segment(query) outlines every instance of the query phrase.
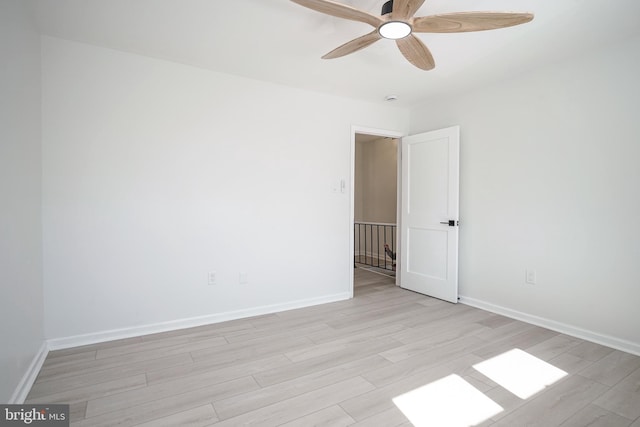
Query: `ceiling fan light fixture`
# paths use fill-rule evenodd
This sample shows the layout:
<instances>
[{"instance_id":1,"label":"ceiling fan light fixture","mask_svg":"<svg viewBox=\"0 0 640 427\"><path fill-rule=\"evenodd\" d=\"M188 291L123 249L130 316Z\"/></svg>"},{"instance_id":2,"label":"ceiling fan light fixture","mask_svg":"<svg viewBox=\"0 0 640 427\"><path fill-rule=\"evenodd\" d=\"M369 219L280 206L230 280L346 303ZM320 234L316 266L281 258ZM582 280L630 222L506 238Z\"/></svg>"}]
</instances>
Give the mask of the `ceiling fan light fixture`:
<instances>
[{"instance_id":1,"label":"ceiling fan light fixture","mask_svg":"<svg viewBox=\"0 0 640 427\"><path fill-rule=\"evenodd\" d=\"M394 40L401 39L411 34L412 30L411 26L408 23L400 21L388 21L381 25L378 30L379 34L384 38Z\"/></svg>"}]
</instances>

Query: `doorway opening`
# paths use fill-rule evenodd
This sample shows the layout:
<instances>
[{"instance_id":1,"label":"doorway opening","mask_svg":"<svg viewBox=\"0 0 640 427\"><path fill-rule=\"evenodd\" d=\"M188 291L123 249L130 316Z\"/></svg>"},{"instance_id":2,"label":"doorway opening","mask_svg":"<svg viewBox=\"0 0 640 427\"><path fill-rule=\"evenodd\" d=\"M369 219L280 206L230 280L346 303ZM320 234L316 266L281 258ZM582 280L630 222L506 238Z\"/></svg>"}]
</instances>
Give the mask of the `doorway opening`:
<instances>
[{"instance_id":1,"label":"doorway opening","mask_svg":"<svg viewBox=\"0 0 640 427\"><path fill-rule=\"evenodd\" d=\"M354 129L352 137L352 181L351 252L354 272L351 276L351 290L362 294L367 283L395 285L396 281L399 240L398 216L399 198L399 147L401 134L396 132L366 129ZM377 276L383 276L378 280L371 280Z\"/></svg>"}]
</instances>

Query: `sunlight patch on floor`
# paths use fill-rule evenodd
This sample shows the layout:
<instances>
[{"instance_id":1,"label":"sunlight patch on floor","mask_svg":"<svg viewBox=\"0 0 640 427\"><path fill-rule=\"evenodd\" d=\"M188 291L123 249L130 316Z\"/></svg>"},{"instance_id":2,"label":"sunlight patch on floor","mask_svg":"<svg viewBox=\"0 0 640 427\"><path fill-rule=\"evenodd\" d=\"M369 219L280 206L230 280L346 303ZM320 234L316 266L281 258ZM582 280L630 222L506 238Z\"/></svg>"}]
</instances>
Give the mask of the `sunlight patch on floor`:
<instances>
[{"instance_id":1,"label":"sunlight patch on floor","mask_svg":"<svg viewBox=\"0 0 640 427\"><path fill-rule=\"evenodd\" d=\"M514 349L487 360L479 363L473 366L478 371L493 381L522 399L526 399L541 391L546 387L556 382L568 374L564 371L520 349Z\"/></svg>"},{"instance_id":2,"label":"sunlight patch on floor","mask_svg":"<svg viewBox=\"0 0 640 427\"><path fill-rule=\"evenodd\" d=\"M448 427L464 427L476 425L503 411L503 408L482 393L458 375L453 374L394 398L393 402L403 413L415 427L429 426Z\"/></svg>"}]
</instances>

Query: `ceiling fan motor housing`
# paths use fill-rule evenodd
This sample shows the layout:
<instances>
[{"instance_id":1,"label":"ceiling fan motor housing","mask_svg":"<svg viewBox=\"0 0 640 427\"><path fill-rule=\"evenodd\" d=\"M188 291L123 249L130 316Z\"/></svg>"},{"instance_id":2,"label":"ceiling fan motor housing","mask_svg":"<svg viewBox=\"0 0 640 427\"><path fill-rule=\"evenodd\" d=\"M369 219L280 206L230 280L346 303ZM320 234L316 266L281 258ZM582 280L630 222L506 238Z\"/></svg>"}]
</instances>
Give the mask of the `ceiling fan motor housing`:
<instances>
[{"instance_id":1,"label":"ceiling fan motor housing","mask_svg":"<svg viewBox=\"0 0 640 427\"><path fill-rule=\"evenodd\" d=\"M389 0L383 4L381 14L383 16L387 14L392 12L393 6L393 0Z\"/></svg>"}]
</instances>

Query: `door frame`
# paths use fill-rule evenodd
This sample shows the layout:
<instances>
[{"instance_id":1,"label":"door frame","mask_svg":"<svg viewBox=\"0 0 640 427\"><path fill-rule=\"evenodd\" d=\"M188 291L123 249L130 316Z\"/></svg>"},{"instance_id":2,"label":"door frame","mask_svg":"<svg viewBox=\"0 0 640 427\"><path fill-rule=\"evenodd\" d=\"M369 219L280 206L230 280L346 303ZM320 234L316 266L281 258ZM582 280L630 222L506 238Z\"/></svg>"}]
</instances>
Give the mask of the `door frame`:
<instances>
[{"instance_id":1,"label":"door frame","mask_svg":"<svg viewBox=\"0 0 640 427\"><path fill-rule=\"evenodd\" d=\"M350 259L349 266L350 270L349 275L349 290L350 298L354 297L354 279L353 262L355 253L354 240L355 206L355 144L356 134L363 134L394 138L400 139L407 134L400 131L351 125L350 156L350 187L349 196L350 204L349 237L349 253ZM397 189L398 187L396 204L397 210L396 221L398 231L400 226L400 210L401 184L400 180L401 176L401 144L399 143L397 149L398 150L397 157L398 164ZM400 276L396 267L396 287L400 282ZM401 242L398 241L398 249Z\"/></svg>"}]
</instances>

